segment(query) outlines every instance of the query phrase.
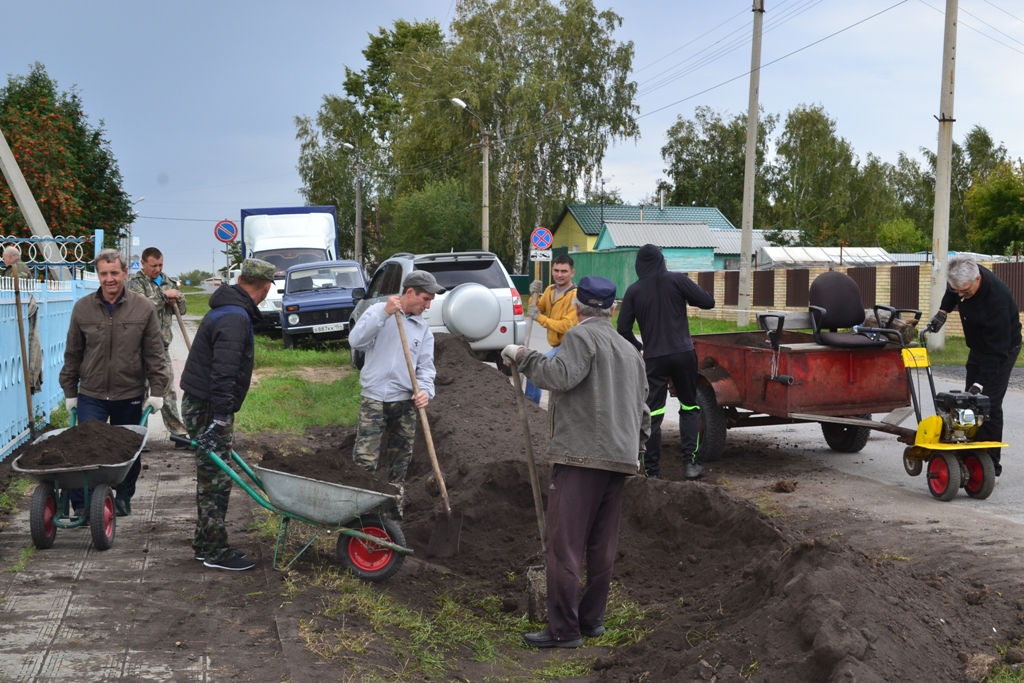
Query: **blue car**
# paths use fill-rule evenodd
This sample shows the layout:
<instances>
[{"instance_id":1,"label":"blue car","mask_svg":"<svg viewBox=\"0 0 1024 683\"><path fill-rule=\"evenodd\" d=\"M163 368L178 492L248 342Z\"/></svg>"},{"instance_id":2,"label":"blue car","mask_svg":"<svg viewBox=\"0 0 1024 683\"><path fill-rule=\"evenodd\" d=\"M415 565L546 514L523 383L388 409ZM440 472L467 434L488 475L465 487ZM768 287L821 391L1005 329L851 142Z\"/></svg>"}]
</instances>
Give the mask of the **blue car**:
<instances>
[{"instance_id":1,"label":"blue car","mask_svg":"<svg viewBox=\"0 0 1024 683\"><path fill-rule=\"evenodd\" d=\"M364 296L366 284L362 268L356 261L328 261L298 265L288 268L285 275L285 288L279 292L283 295L280 316L284 348L292 348L299 339L308 337L318 341L345 339L349 332L349 322L356 300Z\"/></svg>"}]
</instances>

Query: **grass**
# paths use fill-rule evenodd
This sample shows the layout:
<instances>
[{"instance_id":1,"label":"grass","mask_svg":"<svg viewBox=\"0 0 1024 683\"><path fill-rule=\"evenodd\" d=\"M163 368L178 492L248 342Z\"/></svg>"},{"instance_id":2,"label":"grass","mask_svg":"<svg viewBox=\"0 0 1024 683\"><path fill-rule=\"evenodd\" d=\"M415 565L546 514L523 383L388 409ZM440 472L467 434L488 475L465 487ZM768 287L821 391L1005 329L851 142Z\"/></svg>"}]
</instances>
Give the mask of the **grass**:
<instances>
[{"instance_id":1,"label":"grass","mask_svg":"<svg viewBox=\"0 0 1024 683\"><path fill-rule=\"evenodd\" d=\"M202 293L187 293L187 314L192 315L203 316L210 310L209 305L210 294Z\"/></svg>"},{"instance_id":2,"label":"grass","mask_svg":"<svg viewBox=\"0 0 1024 683\"><path fill-rule=\"evenodd\" d=\"M257 369L272 367L277 368L293 368L327 366L348 366L350 362L350 350L340 342L327 342L311 347L284 350L282 339L276 339L258 334L255 338L255 365Z\"/></svg>"},{"instance_id":3,"label":"grass","mask_svg":"<svg viewBox=\"0 0 1024 683\"><path fill-rule=\"evenodd\" d=\"M18 558L12 566L6 569L7 572L18 573L25 569L29 561L34 555L36 550L35 546L30 545L23 548L19 551Z\"/></svg>"},{"instance_id":4,"label":"grass","mask_svg":"<svg viewBox=\"0 0 1024 683\"><path fill-rule=\"evenodd\" d=\"M33 483L31 480L24 478L17 478L11 482L6 491L0 493L0 515L10 513L14 511L20 498L32 487Z\"/></svg>"},{"instance_id":5,"label":"grass","mask_svg":"<svg viewBox=\"0 0 1024 683\"><path fill-rule=\"evenodd\" d=\"M249 393L235 420L236 426L244 432L262 432L269 431L293 433L302 433L307 427L338 424L354 425L358 414L360 391L357 374L353 373L340 380L330 383L311 382L295 376L271 377L261 380Z\"/></svg>"}]
</instances>

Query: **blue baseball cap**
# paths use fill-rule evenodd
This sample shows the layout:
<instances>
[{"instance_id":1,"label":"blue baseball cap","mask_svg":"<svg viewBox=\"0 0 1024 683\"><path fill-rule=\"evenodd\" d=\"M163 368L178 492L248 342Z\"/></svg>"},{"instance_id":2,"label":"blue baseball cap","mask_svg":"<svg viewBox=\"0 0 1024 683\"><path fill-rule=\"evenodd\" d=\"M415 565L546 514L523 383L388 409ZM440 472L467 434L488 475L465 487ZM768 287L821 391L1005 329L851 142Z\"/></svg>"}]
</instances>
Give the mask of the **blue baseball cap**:
<instances>
[{"instance_id":1,"label":"blue baseball cap","mask_svg":"<svg viewBox=\"0 0 1024 683\"><path fill-rule=\"evenodd\" d=\"M616 289L615 283L605 278L596 276L585 276L580 281L577 287L576 297L580 304L597 308L608 309L614 304Z\"/></svg>"}]
</instances>

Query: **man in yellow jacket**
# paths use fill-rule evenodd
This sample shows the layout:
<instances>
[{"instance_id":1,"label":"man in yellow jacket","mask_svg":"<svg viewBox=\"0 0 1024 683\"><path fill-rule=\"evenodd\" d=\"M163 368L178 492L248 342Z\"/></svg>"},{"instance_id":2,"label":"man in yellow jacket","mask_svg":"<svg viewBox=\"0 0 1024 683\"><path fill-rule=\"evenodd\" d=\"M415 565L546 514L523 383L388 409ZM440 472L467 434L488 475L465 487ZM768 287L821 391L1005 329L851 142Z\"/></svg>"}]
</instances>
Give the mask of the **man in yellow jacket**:
<instances>
[{"instance_id":1,"label":"man in yellow jacket","mask_svg":"<svg viewBox=\"0 0 1024 683\"><path fill-rule=\"evenodd\" d=\"M530 286L530 293L541 295L536 304L529 307L528 314L535 322L547 330L547 341L552 348L547 354L548 358L554 357L557 353L565 333L579 322L574 304L576 286L573 280L575 273L573 259L565 253L552 259L551 273L554 283L545 290L540 280L533 281ZM539 405L542 391L528 380L524 392L526 396Z\"/></svg>"}]
</instances>

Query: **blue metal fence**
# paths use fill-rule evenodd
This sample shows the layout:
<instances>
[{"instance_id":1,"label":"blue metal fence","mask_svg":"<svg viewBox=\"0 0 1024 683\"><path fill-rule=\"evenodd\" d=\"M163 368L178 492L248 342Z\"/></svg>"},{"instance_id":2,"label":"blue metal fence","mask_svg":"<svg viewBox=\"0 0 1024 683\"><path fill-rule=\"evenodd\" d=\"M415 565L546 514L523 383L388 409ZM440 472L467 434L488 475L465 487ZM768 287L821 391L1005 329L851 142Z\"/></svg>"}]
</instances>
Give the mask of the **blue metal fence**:
<instances>
[{"instance_id":1,"label":"blue metal fence","mask_svg":"<svg viewBox=\"0 0 1024 683\"><path fill-rule=\"evenodd\" d=\"M86 272L83 279L58 282L51 281L43 282L21 281L22 310L27 333L29 297L33 296L39 309L37 321L42 349L43 371L42 391L33 395L33 411L36 423L41 424L47 421L52 410L58 407L64 396L57 379L62 368L67 332L74 303L83 296L96 291L98 283L94 274ZM29 438L23 371L13 279L0 277L0 461Z\"/></svg>"}]
</instances>

